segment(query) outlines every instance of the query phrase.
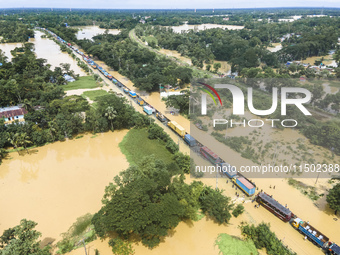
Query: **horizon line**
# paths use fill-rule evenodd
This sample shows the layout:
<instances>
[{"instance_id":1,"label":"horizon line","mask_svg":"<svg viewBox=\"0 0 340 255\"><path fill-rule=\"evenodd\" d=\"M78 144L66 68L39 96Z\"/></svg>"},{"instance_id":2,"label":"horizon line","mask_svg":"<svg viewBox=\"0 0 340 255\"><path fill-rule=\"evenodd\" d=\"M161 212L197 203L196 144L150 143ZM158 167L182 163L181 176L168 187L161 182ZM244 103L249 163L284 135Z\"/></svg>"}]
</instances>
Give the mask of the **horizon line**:
<instances>
[{"instance_id":1,"label":"horizon line","mask_svg":"<svg viewBox=\"0 0 340 255\"><path fill-rule=\"evenodd\" d=\"M28 7L22 6L24 7L8 7L0 8L0 10L11 9L9 10L16 9L52 9L50 8L56 9L67 10L71 9L78 10L197 10L230 10L235 10L244 9L242 10L251 9L249 10L256 9L311 9L309 8L316 9L340 9L340 7L336 7L314 6L301 6L293 7L295 6L277 7L247 7L225 8L174 8L146 8L144 9L138 8L95 8L67 7Z\"/></svg>"}]
</instances>

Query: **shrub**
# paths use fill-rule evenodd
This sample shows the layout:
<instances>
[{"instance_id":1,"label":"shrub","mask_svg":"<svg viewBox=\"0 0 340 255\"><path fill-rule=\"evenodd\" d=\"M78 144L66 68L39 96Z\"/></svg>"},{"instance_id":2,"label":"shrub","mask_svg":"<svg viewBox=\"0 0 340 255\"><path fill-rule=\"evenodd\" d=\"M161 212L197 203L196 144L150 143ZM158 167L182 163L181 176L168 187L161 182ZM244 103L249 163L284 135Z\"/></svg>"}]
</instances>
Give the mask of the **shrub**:
<instances>
[{"instance_id":1,"label":"shrub","mask_svg":"<svg viewBox=\"0 0 340 255\"><path fill-rule=\"evenodd\" d=\"M240 204L238 204L234 210L232 212L233 216L236 217L237 217L244 212L244 206Z\"/></svg>"}]
</instances>

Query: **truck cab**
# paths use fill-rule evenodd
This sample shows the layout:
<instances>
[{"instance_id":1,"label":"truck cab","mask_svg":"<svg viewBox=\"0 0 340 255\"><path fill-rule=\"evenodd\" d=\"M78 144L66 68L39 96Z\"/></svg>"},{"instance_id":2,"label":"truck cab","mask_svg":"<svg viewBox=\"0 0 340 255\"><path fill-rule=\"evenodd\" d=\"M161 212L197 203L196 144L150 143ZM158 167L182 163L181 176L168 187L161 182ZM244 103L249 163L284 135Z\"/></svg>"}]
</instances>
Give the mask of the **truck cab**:
<instances>
[{"instance_id":1,"label":"truck cab","mask_svg":"<svg viewBox=\"0 0 340 255\"><path fill-rule=\"evenodd\" d=\"M340 255L340 248L337 244L333 243L330 242L329 245L327 252L327 254L332 255Z\"/></svg>"},{"instance_id":2,"label":"truck cab","mask_svg":"<svg viewBox=\"0 0 340 255\"><path fill-rule=\"evenodd\" d=\"M299 227L300 222L301 222L303 221L299 218L295 218L291 223L291 224L294 228L298 229Z\"/></svg>"}]
</instances>

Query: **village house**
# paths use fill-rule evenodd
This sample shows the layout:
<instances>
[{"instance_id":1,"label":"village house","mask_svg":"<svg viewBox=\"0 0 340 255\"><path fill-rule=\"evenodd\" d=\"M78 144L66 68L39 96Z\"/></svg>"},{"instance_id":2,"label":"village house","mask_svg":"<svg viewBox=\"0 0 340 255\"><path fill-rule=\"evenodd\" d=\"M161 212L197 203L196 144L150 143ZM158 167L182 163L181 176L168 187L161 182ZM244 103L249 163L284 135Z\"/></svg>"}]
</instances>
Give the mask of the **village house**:
<instances>
[{"instance_id":1,"label":"village house","mask_svg":"<svg viewBox=\"0 0 340 255\"><path fill-rule=\"evenodd\" d=\"M25 110L24 108L17 106L10 106L12 107L8 107L0 108L0 118L4 118L5 122L5 125L11 124L17 120L18 122L23 124L25 122L24 115L27 114L26 108Z\"/></svg>"}]
</instances>

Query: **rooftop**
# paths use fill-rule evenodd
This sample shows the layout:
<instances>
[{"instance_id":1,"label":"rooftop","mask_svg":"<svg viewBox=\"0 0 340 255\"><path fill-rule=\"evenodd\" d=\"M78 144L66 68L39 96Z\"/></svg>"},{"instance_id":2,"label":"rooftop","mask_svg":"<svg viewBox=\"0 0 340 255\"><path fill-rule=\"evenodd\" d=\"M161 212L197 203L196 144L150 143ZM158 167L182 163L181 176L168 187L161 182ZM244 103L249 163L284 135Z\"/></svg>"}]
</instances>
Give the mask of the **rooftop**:
<instances>
[{"instance_id":1,"label":"rooftop","mask_svg":"<svg viewBox=\"0 0 340 255\"><path fill-rule=\"evenodd\" d=\"M16 116L23 115L27 113L26 109L23 108L18 106L10 106L12 107L8 107L0 108L0 118L4 117L7 118Z\"/></svg>"}]
</instances>

